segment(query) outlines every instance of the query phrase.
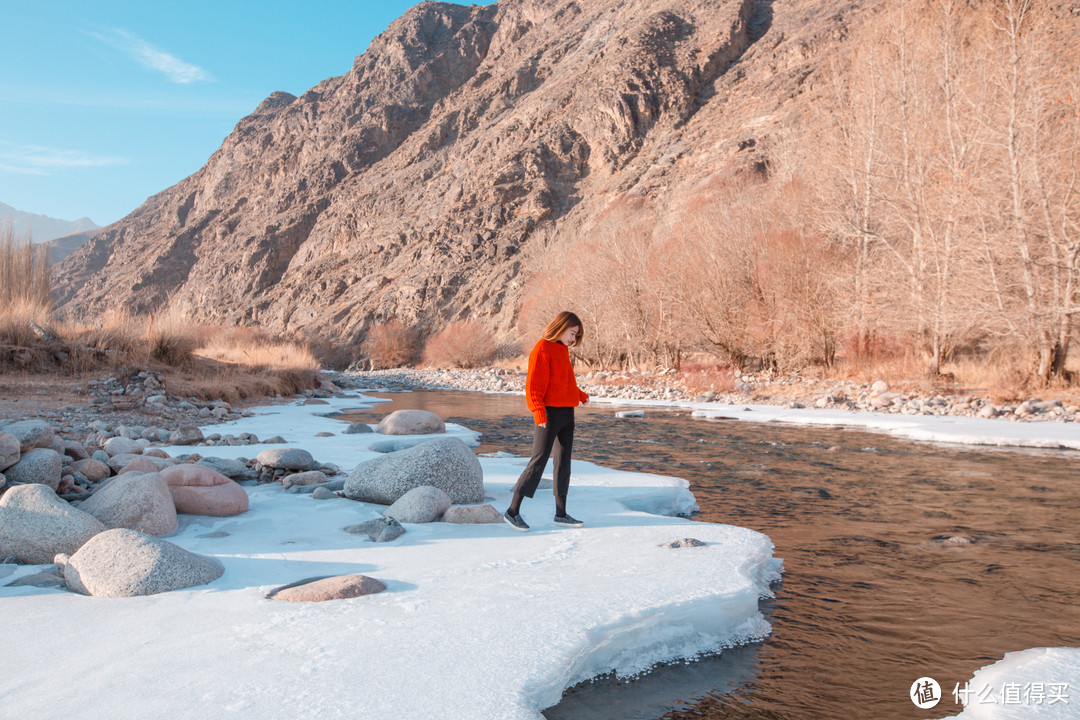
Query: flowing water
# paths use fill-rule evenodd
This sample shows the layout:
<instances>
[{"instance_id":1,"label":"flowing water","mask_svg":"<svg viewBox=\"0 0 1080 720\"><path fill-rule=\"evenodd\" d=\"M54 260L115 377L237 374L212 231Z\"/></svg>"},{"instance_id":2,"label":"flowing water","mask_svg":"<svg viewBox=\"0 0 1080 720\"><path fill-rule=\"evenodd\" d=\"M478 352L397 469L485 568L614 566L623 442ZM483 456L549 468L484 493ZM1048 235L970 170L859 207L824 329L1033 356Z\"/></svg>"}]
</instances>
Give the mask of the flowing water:
<instances>
[{"instance_id":1,"label":"flowing water","mask_svg":"<svg viewBox=\"0 0 1080 720\"><path fill-rule=\"evenodd\" d=\"M667 666L629 682L607 677L569 689L560 704L545 711L547 720L689 718L816 720L820 718L935 719L960 712L952 697L953 686L1008 652L1037 646L1080 646L1080 455L1074 452L979 449L898 440L882 434L843 429L692 419L686 411L646 410L646 419L617 420L610 405L578 409L574 456L611 467L687 478L700 506L695 520L740 525L768 534L784 564L784 579L773 587L776 598L760 605L774 628L767 640L693 663ZM423 408L483 433L480 452L505 451L524 456L530 452L532 423L521 397L454 391L426 391L392 395L394 403L349 418L371 422L394 408ZM923 675L938 680L945 698L934 710L920 710L907 698L912 683ZM1071 687L1069 710L1080 716L1080 686Z\"/></svg>"}]
</instances>

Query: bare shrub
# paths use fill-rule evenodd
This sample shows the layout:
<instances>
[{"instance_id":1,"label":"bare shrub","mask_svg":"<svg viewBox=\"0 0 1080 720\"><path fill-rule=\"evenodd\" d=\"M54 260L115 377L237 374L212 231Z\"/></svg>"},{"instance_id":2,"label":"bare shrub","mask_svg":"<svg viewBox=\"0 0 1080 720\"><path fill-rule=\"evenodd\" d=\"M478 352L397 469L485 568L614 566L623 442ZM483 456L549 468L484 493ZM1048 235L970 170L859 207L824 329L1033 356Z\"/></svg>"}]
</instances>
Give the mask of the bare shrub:
<instances>
[{"instance_id":1,"label":"bare shrub","mask_svg":"<svg viewBox=\"0 0 1080 720\"><path fill-rule=\"evenodd\" d=\"M496 342L494 334L481 322L471 319L462 321L451 322L427 341L423 353L422 361L425 366L434 367L474 368L488 365L495 356Z\"/></svg>"},{"instance_id":2,"label":"bare shrub","mask_svg":"<svg viewBox=\"0 0 1080 720\"><path fill-rule=\"evenodd\" d=\"M231 328L211 331L194 353L200 356L222 362L256 368L311 371L319 369L319 362L311 350L304 342L276 337L257 328Z\"/></svg>"},{"instance_id":3,"label":"bare shrub","mask_svg":"<svg viewBox=\"0 0 1080 720\"><path fill-rule=\"evenodd\" d=\"M700 358L683 363L675 378L689 391L696 393L717 392L722 393L734 391L739 377L739 369L714 359L706 358Z\"/></svg>"},{"instance_id":4,"label":"bare shrub","mask_svg":"<svg viewBox=\"0 0 1080 720\"><path fill-rule=\"evenodd\" d=\"M395 368L411 364L415 361L418 350L418 334L414 329L395 319L371 328L361 346L362 353L370 360L375 369Z\"/></svg>"}]
</instances>

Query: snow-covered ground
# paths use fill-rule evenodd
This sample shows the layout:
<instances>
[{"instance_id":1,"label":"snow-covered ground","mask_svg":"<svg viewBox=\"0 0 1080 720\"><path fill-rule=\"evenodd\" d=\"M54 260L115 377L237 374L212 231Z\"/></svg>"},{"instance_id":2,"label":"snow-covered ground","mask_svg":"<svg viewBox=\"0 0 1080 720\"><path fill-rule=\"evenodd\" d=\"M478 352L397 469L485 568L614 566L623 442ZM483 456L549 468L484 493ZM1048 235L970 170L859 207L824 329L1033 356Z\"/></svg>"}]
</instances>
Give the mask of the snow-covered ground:
<instances>
[{"instance_id":1,"label":"snow-covered ground","mask_svg":"<svg viewBox=\"0 0 1080 720\"><path fill-rule=\"evenodd\" d=\"M696 507L685 480L616 471L575 460L569 510L587 523L584 529L555 528L551 495L542 490L522 508L534 530L524 535L505 525L406 524L407 533L393 543L377 544L342 528L380 516L383 506L285 493L278 483L249 487L251 510L233 518L182 516L181 527L167 539L189 550L221 559L226 574L209 585L151 596L122 599L91 598L56 589L0 587L4 640L0 663L0 718L297 718L537 718L540 710L557 702L566 687L606 671L635 674L659 662L691 657L767 636L769 627L757 607L782 570L768 537L750 530L671 517ZM257 409L255 416L203 431L285 436L289 444L346 469L377 454L370 448L389 439L377 434L342 435L343 422L319 415L377 400L355 397L331 399L327 405L291 405ZM267 591L304 578L360 572L385 582L389 590L373 596L311 604L265 600ZM502 510L526 458L481 457L488 500ZM198 448L205 455L254 457L264 446ZM672 549L659 546L687 536L706 542L704 547ZM475 433L451 424L447 431L475 445ZM43 568L21 567L7 574L4 583ZM174 456L192 448L165 448Z\"/></svg>"},{"instance_id":2,"label":"snow-covered ground","mask_svg":"<svg viewBox=\"0 0 1080 720\"><path fill-rule=\"evenodd\" d=\"M911 415L812 408L787 408L783 406L684 402L595 398L595 402L615 404L621 406L690 409L694 417L706 419L722 419L755 422L778 422L807 425L840 426L885 432L912 440L1006 447L1021 447L1080 450L1080 424L1043 421L1013 422L1007 420L949 416Z\"/></svg>"}]
</instances>

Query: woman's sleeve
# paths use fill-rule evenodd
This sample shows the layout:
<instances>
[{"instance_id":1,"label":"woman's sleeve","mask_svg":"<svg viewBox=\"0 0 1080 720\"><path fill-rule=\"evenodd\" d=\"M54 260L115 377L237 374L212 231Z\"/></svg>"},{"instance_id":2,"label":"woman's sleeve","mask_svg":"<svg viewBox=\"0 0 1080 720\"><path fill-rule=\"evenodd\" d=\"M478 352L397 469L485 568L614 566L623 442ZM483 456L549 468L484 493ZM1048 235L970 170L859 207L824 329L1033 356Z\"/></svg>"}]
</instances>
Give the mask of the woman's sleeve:
<instances>
[{"instance_id":1,"label":"woman's sleeve","mask_svg":"<svg viewBox=\"0 0 1080 720\"><path fill-rule=\"evenodd\" d=\"M530 356L526 385L526 400L528 409L533 412L535 423L539 425L547 422L544 400L548 386L550 373L549 360L541 345L539 345Z\"/></svg>"},{"instance_id":2,"label":"woman's sleeve","mask_svg":"<svg viewBox=\"0 0 1080 720\"><path fill-rule=\"evenodd\" d=\"M582 403L586 403L589 399L589 395L583 391L578 388L579 400Z\"/></svg>"}]
</instances>

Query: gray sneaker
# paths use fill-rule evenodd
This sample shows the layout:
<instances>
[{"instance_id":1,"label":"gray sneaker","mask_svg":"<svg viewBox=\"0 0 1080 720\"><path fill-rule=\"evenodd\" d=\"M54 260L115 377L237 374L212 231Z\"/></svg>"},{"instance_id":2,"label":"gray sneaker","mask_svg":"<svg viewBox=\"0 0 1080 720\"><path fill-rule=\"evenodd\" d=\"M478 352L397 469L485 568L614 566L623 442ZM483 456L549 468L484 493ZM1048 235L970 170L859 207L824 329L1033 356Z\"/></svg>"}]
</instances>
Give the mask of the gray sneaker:
<instances>
[{"instance_id":1,"label":"gray sneaker","mask_svg":"<svg viewBox=\"0 0 1080 720\"><path fill-rule=\"evenodd\" d=\"M572 527L583 527L584 523L568 515L555 515L554 522L557 525Z\"/></svg>"},{"instance_id":2,"label":"gray sneaker","mask_svg":"<svg viewBox=\"0 0 1080 720\"><path fill-rule=\"evenodd\" d=\"M511 515L508 511L503 514L504 521L516 530L524 532L529 530L530 528L519 515Z\"/></svg>"}]
</instances>

